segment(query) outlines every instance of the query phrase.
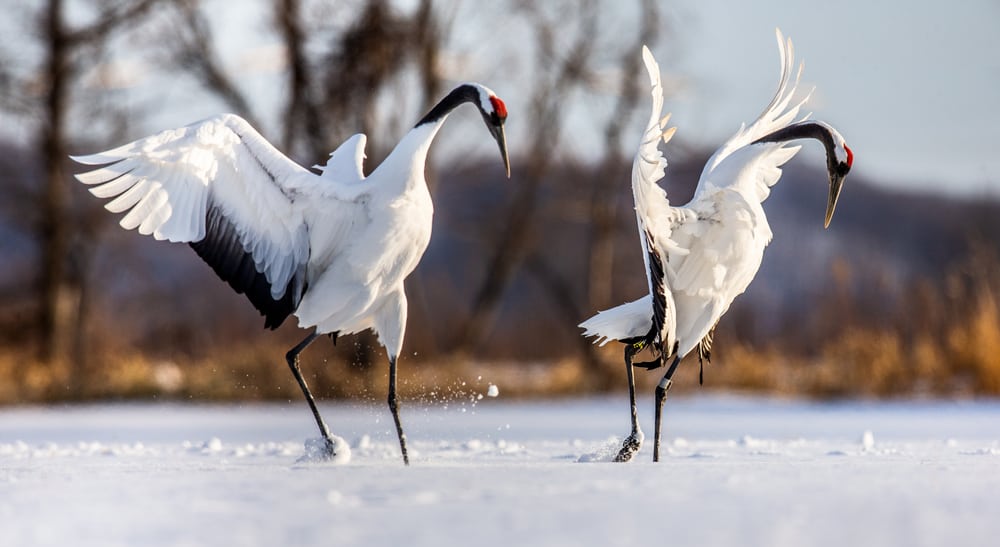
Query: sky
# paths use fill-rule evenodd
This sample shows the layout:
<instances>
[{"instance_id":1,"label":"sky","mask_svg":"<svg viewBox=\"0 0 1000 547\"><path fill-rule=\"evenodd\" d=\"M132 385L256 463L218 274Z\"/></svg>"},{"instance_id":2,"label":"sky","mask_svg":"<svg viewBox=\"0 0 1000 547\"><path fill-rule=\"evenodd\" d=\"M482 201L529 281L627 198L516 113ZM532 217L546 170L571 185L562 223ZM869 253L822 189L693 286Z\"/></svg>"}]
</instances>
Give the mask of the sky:
<instances>
[{"instance_id":1,"label":"sky","mask_svg":"<svg viewBox=\"0 0 1000 547\"><path fill-rule=\"evenodd\" d=\"M897 188L921 187L969 196L1000 195L1000 139L996 129L1000 123L1000 109L997 104L1000 87L1000 4L993 0L974 0L959 2L840 0L836 2L771 1L735 3L716 0L683 3L678 39L683 52L674 68L691 79L690 85L677 99L678 123L681 110L709 143L733 130L733 119L754 115L765 105L776 83L778 59L770 29L778 25L795 42L797 58L807 61L803 80L818 87L811 105L817 116L839 127L856 154L856 169Z\"/></svg>"},{"instance_id":2,"label":"sky","mask_svg":"<svg viewBox=\"0 0 1000 547\"><path fill-rule=\"evenodd\" d=\"M997 101L1000 84L1000 4L994 0L969 0L959 3L896 0L877 2L860 0L727 2L723 0L660 1L664 31L653 46L669 91L665 108L674 113L672 123L678 125L677 142L716 148L744 122L751 122L769 101L777 85L779 66L774 30L777 26L794 41L797 60L805 60L804 87L817 87L806 109L839 129L855 153L855 173L894 189L928 191L967 197L1000 197L1000 140L995 129L1000 123ZM518 114L527 110L530 71L539 69L517 61L517 44L530 35L523 20L506 13L496 4L461 0L455 10L446 76L454 82L476 80L494 89L509 103L508 140L514 157L528 139L518 124ZM206 1L219 25L222 54L230 70L240 73L245 88L262 113L264 136L278 136L281 56L277 37L268 31L270 14L263 2ZM149 77L156 69L137 65L124 47L117 70L130 91L122 100L157 105L134 124L141 135L189 123L219 112L226 107L199 94L195 85L173 77ZM599 122L585 114L595 105L569 101L566 109L571 134L560 147L585 157L601 142ZM488 139L465 139L465 131L478 130L476 116L456 116L460 128L443 131L434 155L447 158L450 149L495 155ZM639 3L613 3L617 12L608 14L604 22L625 35L636 27ZM636 145L649 103L643 104L633 132L626 131L626 148ZM802 157L820 159L819 147L807 147Z\"/></svg>"},{"instance_id":3,"label":"sky","mask_svg":"<svg viewBox=\"0 0 1000 547\"><path fill-rule=\"evenodd\" d=\"M899 0L874 2L864 0L731 2L724 0L660 2L665 31L653 48L671 92L664 108L673 112L679 140L716 148L744 122L751 122L770 100L778 83L779 63L774 31L777 26L795 43L797 59L805 61L804 88L817 87L806 109L839 128L856 154L855 172L897 190L924 190L968 197L1000 197L1000 138L995 128L1000 126L1000 108L997 104L1000 86L1000 4L992 0L969 0L959 3ZM478 79L497 90L514 107L527 102L527 90L515 84L524 78L497 69L498 41L516 42L523 22L503 19L503 12L475 18L494 22L496 28L463 30L461 22L468 9L486 10L479 2L464 2L456 12L454 48L471 58L451 74L456 80ZM571 127L580 128L565 144L585 155L598 141L599 133L577 107ZM638 15L637 1L608 16L608 24L621 25L621 32L628 33ZM509 123L512 149L517 150L516 109ZM819 147L806 147L805 157L821 158ZM483 154L493 154L488 142L477 144ZM229 37L238 49L241 37ZM639 125L647 116L643 105ZM643 128L636 126L635 141Z\"/></svg>"}]
</instances>

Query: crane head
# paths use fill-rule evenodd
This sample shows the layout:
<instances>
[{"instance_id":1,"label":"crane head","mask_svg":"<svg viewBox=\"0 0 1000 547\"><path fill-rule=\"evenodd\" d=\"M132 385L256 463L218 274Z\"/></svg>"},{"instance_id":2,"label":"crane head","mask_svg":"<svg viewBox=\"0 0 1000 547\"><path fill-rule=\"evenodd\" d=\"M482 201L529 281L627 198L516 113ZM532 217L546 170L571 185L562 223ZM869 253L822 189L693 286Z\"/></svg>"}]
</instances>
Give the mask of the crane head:
<instances>
[{"instance_id":1,"label":"crane head","mask_svg":"<svg viewBox=\"0 0 1000 547\"><path fill-rule=\"evenodd\" d=\"M830 188L826 211L824 227L828 228L832 219L839 196L842 189L843 183L853 164L853 152L840 138L840 142L836 144L836 153L828 156L828 169L830 181Z\"/></svg>"},{"instance_id":2,"label":"crane head","mask_svg":"<svg viewBox=\"0 0 1000 547\"><path fill-rule=\"evenodd\" d=\"M460 105L468 102L476 105L488 129L498 144L508 179L510 176L510 165L504 129L504 125L507 117L507 110L504 102L491 90L484 85L473 82L468 82L458 86L442 99L422 118L416 123L415 128L431 123L438 124L453 110Z\"/></svg>"},{"instance_id":3,"label":"crane head","mask_svg":"<svg viewBox=\"0 0 1000 547\"><path fill-rule=\"evenodd\" d=\"M507 110L504 102L498 97L490 91L484 88L481 92L485 94L485 100L481 100L479 104L481 114L487 127L497 143L504 163L507 177L510 178L510 164L505 135L504 126L507 116Z\"/></svg>"},{"instance_id":4,"label":"crane head","mask_svg":"<svg viewBox=\"0 0 1000 547\"><path fill-rule=\"evenodd\" d=\"M853 152L847 145L842 135L834 128L826 122L815 120L803 120L783 127L754 141L750 144L769 143L782 143L797 139L812 138L817 140L825 146L830 187L825 217L824 227L828 228L833 216L842 188L844 180L852 167L853 161Z\"/></svg>"}]
</instances>

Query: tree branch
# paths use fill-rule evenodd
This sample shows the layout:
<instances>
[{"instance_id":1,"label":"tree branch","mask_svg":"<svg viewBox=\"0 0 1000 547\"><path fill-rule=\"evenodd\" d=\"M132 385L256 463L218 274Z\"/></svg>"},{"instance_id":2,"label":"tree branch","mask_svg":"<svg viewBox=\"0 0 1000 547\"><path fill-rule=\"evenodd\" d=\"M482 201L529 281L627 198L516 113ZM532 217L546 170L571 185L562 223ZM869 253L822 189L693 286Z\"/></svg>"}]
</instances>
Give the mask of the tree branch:
<instances>
[{"instance_id":1,"label":"tree branch","mask_svg":"<svg viewBox=\"0 0 1000 547\"><path fill-rule=\"evenodd\" d=\"M533 98L530 119L534 121L533 142L528 156L524 160L525 166L518 192L510 206L503 230L497 234L486 277L475 294L469 318L456 340L455 347L460 351L466 351L481 338L489 326L502 296L513 276L516 267L527 253L530 237L534 232L534 218L538 205L539 188L556 155L551 152L558 148L566 98L573 87L581 85L589 79L590 71L589 63L597 32L598 11L595 2L587 1L578 10L581 19L572 45L567 49L569 55L561 58L556 52L556 30L566 25L563 19L548 20L530 3L520 5L526 16L535 22L539 66L554 66L554 78L548 79L541 75Z\"/></svg>"},{"instance_id":2,"label":"tree branch","mask_svg":"<svg viewBox=\"0 0 1000 547\"><path fill-rule=\"evenodd\" d=\"M174 61L180 68L190 70L203 84L208 90L216 95L248 121L253 126L260 128L249 102L232 79L226 72L213 45L213 38L210 25L199 8L198 0L172 0L179 11L185 28L180 33L180 46L172 51Z\"/></svg>"},{"instance_id":3,"label":"tree branch","mask_svg":"<svg viewBox=\"0 0 1000 547\"><path fill-rule=\"evenodd\" d=\"M107 35L117 30L124 25L133 22L162 0L136 0L135 2L112 5L103 9L101 14L94 23L82 28L66 31L63 38L68 48L82 47L105 39Z\"/></svg>"}]
</instances>

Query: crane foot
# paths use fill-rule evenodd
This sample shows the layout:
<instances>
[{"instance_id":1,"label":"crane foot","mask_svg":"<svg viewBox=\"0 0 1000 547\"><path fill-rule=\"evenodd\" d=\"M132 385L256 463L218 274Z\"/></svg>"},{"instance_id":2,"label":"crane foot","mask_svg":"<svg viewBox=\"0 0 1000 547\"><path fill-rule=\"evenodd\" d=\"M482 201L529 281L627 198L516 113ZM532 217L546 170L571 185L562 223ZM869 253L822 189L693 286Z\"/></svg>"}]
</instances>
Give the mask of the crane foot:
<instances>
[{"instance_id":1,"label":"crane foot","mask_svg":"<svg viewBox=\"0 0 1000 547\"><path fill-rule=\"evenodd\" d=\"M643 437L642 432L634 432L623 441L622 447L614 459L614 462L629 462L640 449L642 445Z\"/></svg>"}]
</instances>

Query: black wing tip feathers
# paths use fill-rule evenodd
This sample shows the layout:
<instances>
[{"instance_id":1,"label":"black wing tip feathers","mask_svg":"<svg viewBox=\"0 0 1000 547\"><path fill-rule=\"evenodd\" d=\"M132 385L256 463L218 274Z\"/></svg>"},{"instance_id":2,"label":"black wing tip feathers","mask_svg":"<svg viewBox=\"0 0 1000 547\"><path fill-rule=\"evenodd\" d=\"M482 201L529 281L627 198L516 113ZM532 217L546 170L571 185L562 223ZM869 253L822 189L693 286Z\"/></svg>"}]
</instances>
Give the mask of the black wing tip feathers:
<instances>
[{"instance_id":1,"label":"black wing tip feathers","mask_svg":"<svg viewBox=\"0 0 1000 547\"><path fill-rule=\"evenodd\" d=\"M244 294L265 319L265 328L273 330L279 327L296 308L297 301L293 278L280 298L276 299L271 294L272 287L265 274L257 270L254 260L251 254L244 249L232 224L216 207L210 207L206 220L206 235L201 241L188 243L202 259L213 268L218 277L226 282L239 294Z\"/></svg>"},{"instance_id":2,"label":"black wing tip feathers","mask_svg":"<svg viewBox=\"0 0 1000 547\"><path fill-rule=\"evenodd\" d=\"M667 306L664 283L664 268L660 255L654 251L654 237L648 230L644 233L647 240L650 276L652 282L653 308L652 326L646 341L651 344L661 340L666 316L666 306Z\"/></svg>"}]
</instances>

